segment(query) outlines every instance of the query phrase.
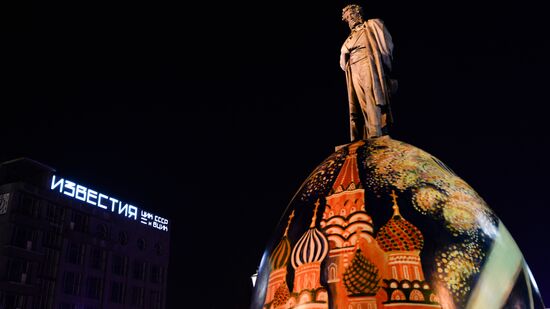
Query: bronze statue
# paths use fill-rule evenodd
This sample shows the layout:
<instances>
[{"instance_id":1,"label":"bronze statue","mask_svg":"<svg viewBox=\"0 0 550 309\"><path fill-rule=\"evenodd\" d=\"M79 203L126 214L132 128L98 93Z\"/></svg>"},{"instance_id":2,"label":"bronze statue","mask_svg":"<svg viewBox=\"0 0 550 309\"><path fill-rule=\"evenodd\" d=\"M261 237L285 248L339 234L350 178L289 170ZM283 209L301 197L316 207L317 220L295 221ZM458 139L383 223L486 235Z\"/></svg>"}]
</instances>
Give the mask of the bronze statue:
<instances>
[{"instance_id":1,"label":"bronze statue","mask_svg":"<svg viewBox=\"0 0 550 309\"><path fill-rule=\"evenodd\" d=\"M351 33L342 46L340 58L340 66L346 73L349 102L351 141L382 136L387 134L388 125L391 123L390 96L397 84L396 80L390 80L389 75L392 65L392 57L393 45L391 37L384 24L380 19L374 19L364 20L362 9L359 5L351 4L344 8L342 14L342 20L348 23Z\"/></svg>"}]
</instances>

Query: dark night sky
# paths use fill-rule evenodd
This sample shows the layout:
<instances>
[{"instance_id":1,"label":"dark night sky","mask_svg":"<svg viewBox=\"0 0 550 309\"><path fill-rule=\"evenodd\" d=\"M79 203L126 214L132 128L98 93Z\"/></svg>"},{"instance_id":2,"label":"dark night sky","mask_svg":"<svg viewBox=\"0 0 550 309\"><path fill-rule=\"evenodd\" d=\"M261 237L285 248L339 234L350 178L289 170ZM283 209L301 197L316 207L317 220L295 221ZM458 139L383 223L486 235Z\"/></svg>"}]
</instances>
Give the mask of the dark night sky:
<instances>
[{"instance_id":1,"label":"dark night sky","mask_svg":"<svg viewBox=\"0 0 550 309\"><path fill-rule=\"evenodd\" d=\"M56 168L60 174L164 215L172 220L171 267L169 281L169 308L247 308L250 295L250 277L259 262L262 251L292 195L312 169L348 138L347 105L344 75L338 65L339 49L349 30L340 19L341 9L347 2L262 2L251 6L238 2L147 2L75 1L67 3L42 2L32 7L32 17L15 18L3 31L5 56L2 71L8 81L3 83L2 107L0 111L1 161L26 156ZM550 50L542 4L533 1L476 4L472 1L407 2L387 1L362 2L369 18L380 17L386 22L396 44L396 73L401 85L393 106L396 122L390 136L422 148L445 162L486 200L512 233L530 265L546 302L550 304L550 251L547 238L550 173L547 150L550 146L544 111L549 102L547 94Z\"/></svg>"}]
</instances>

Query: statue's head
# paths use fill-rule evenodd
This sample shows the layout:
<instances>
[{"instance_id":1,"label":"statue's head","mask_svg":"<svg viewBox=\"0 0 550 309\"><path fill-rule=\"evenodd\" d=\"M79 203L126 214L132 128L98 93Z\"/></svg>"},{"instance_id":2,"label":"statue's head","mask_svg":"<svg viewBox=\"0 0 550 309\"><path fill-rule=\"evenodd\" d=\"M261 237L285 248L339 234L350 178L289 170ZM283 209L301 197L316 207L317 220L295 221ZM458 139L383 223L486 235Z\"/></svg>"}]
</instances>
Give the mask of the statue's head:
<instances>
[{"instance_id":1,"label":"statue's head","mask_svg":"<svg viewBox=\"0 0 550 309\"><path fill-rule=\"evenodd\" d=\"M362 7L356 4L350 4L343 8L342 13L342 20L347 22L351 30L354 27L358 24L363 22L363 11Z\"/></svg>"}]
</instances>

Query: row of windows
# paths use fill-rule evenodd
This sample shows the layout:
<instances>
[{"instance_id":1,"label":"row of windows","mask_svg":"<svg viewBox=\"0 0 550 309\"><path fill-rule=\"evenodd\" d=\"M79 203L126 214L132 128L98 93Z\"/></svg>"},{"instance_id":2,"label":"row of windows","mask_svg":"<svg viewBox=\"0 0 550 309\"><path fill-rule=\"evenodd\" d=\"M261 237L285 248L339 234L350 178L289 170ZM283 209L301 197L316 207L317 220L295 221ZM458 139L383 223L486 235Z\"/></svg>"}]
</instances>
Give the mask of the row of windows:
<instances>
[{"instance_id":1,"label":"row of windows","mask_svg":"<svg viewBox=\"0 0 550 309\"><path fill-rule=\"evenodd\" d=\"M15 282L25 284L27 280L28 275L30 268L30 263L24 259L16 258L11 258L7 260L6 269L3 279L5 281Z\"/></svg>"},{"instance_id":2,"label":"row of windows","mask_svg":"<svg viewBox=\"0 0 550 309\"><path fill-rule=\"evenodd\" d=\"M0 308L24 308L26 305L27 301L27 297L25 297L20 295L8 294L4 294L1 290L0 293Z\"/></svg>"},{"instance_id":3,"label":"row of windows","mask_svg":"<svg viewBox=\"0 0 550 309\"><path fill-rule=\"evenodd\" d=\"M22 226L15 226L12 233L11 242L12 245L23 249L32 250L36 249L36 243L38 231Z\"/></svg>"},{"instance_id":4,"label":"row of windows","mask_svg":"<svg viewBox=\"0 0 550 309\"><path fill-rule=\"evenodd\" d=\"M54 204L50 203L42 202L45 207L45 211L43 214L41 211L43 207L41 207L41 201L37 199L25 194L20 194L19 205L14 210L15 213L21 214L29 217L36 218L41 218L43 217L47 219L51 222L57 223L61 223L65 216L65 209Z\"/></svg>"},{"instance_id":5,"label":"row of windows","mask_svg":"<svg viewBox=\"0 0 550 309\"><path fill-rule=\"evenodd\" d=\"M149 272L149 281L153 283L159 283L163 282L164 276L164 268L160 266L156 265L150 265L146 262L139 261L135 260L132 264L131 273L133 279L142 280L147 280L147 275ZM117 255L113 255L112 262L111 272L116 275L123 276L127 276L128 262L128 257Z\"/></svg>"},{"instance_id":6,"label":"row of windows","mask_svg":"<svg viewBox=\"0 0 550 309\"><path fill-rule=\"evenodd\" d=\"M38 265L38 273L42 280L37 281L41 283L46 282L49 280L54 280L57 274L57 268L58 270L57 262L59 258L59 252L53 250L46 252L44 263L32 262L25 259L14 257L7 258L5 272L0 275L0 280L3 281L12 282L22 284L27 284L31 283L31 278L35 277L36 266Z\"/></svg>"},{"instance_id":7,"label":"row of windows","mask_svg":"<svg viewBox=\"0 0 550 309\"><path fill-rule=\"evenodd\" d=\"M14 246L29 250L36 250L37 239L38 231L24 226L15 226L12 235L11 244ZM42 245L45 247L60 249L62 245L63 238L59 227L50 227L48 230L44 231ZM146 246L145 240L140 238L137 242L137 246L141 251L145 250ZM156 255L162 255L162 245L158 242L155 246Z\"/></svg>"},{"instance_id":8,"label":"row of windows","mask_svg":"<svg viewBox=\"0 0 550 309\"><path fill-rule=\"evenodd\" d=\"M163 281L164 273L164 268L156 265L149 265L145 262L135 260L132 264L132 278L140 280L145 280L147 277L147 272L149 269L149 281L155 283L160 283ZM90 247L90 251L88 263L91 268L104 271L107 264L107 252L99 247ZM73 264L80 265L84 264L84 245L74 243L70 243L67 247L65 262ZM114 275L125 276L128 271L128 257L114 254L112 256L111 270Z\"/></svg>"},{"instance_id":9,"label":"row of windows","mask_svg":"<svg viewBox=\"0 0 550 309\"><path fill-rule=\"evenodd\" d=\"M6 270L0 277L4 281L14 282L26 284L31 275L31 263L24 259L18 258L8 258L6 266ZM148 279L152 283L163 283L165 274L164 267L152 264L150 265L146 262L134 260L131 266L131 274L133 279L146 281ZM56 276L59 257L59 252L55 250L49 249L45 251L44 262L39 264L38 272L41 277L46 278L55 278ZM111 273L120 276L126 276L129 268L128 257L117 255L113 255L111 267ZM104 270L106 257L104 251L94 247L90 261L90 266L94 268ZM68 260L74 257L67 256Z\"/></svg>"},{"instance_id":10,"label":"row of windows","mask_svg":"<svg viewBox=\"0 0 550 309\"><path fill-rule=\"evenodd\" d=\"M32 309L52 309L55 295L55 289L56 285L54 280L41 280L38 282L41 293L33 298L33 304Z\"/></svg>"},{"instance_id":11,"label":"row of windows","mask_svg":"<svg viewBox=\"0 0 550 309\"><path fill-rule=\"evenodd\" d=\"M41 213L40 200L34 198L28 195L22 194L20 198L19 207L16 208L16 212L32 217L37 218L42 217ZM90 220L89 216L77 211L70 211L70 229L74 231L85 233L90 233ZM60 227L68 213L63 207L44 201L45 207L45 218L51 222L59 224L58 227ZM106 224L102 223L97 225L91 233L97 238L105 240L115 240L112 236L110 227ZM17 245L24 248L27 247L27 241L36 241L36 231L31 231L22 227L18 237ZM48 246L60 246L60 239L61 229L59 228L55 231L48 231L45 233L44 242ZM120 231L116 240L122 245L128 245L128 235L125 231ZM164 249L161 243L158 242L152 247L158 256L164 254ZM147 244L145 239L141 238L136 241L137 247L142 251L147 249Z\"/></svg>"},{"instance_id":12,"label":"row of windows","mask_svg":"<svg viewBox=\"0 0 550 309\"><path fill-rule=\"evenodd\" d=\"M57 275L57 271L59 264L60 257L61 253L57 250L48 248L44 248L44 259L42 263L39 263L39 273L43 278L47 278L54 279Z\"/></svg>"},{"instance_id":13,"label":"row of windows","mask_svg":"<svg viewBox=\"0 0 550 309\"><path fill-rule=\"evenodd\" d=\"M409 266L404 265L401 269L402 271L402 278L408 280L421 280L421 276L420 274L419 267L417 266L411 266L414 271L414 278L411 278L411 274L409 272ZM337 273L337 268L336 264L333 263L329 265L328 272L328 281L330 282L334 282L338 280ZM398 274L398 270L395 265L391 267L392 277L395 278L401 278Z\"/></svg>"},{"instance_id":14,"label":"row of windows","mask_svg":"<svg viewBox=\"0 0 550 309\"><path fill-rule=\"evenodd\" d=\"M59 309L95 309L99 308L95 306L85 305L87 306L75 304L69 303L62 303L59 305Z\"/></svg>"},{"instance_id":15,"label":"row of windows","mask_svg":"<svg viewBox=\"0 0 550 309\"><path fill-rule=\"evenodd\" d=\"M18 258L10 258L7 262L6 270L2 277L4 281L18 282L24 284L30 276L29 272L31 268L30 263L26 260ZM148 274L150 283L162 283L164 278L164 268L157 265L149 265L147 262L137 261L133 261L131 270L132 278L138 280L146 280ZM57 269L57 262L59 258L59 253L53 250L48 250L45 255L45 262L40 265L39 273L42 277L51 278L55 278ZM111 267L112 274L120 276L126 276L128 268L128 258L114 254ZM98 265L102 267L106 264L104 259L98 260L93 257L90 261L91 266L97 269Z\"/></svg>"},{"instance_id":16,"label":"row of windows","mask_svg":"<svg viewBox=\"0 0 550 309\"><path fill-rule=\"evenodd\" d=\"M72 272L65 272L63 279L63 291L65 294L77 296L85 296L89 298L98 300L102 298L103 286L103 280L98 277L87 277L84 286L81 281L81 274ZM143 306L145 302L146 291L144 287L134 286L127 290L125 285L123 282L113 281L110 284L109 294L107 299L112 303L123 304L129 304L135 306ZM162 301L160 290L151 290L149 293L149 308L160 308ZM84 291L80 291L83 286Z\"/></svg>"}]
</instances>

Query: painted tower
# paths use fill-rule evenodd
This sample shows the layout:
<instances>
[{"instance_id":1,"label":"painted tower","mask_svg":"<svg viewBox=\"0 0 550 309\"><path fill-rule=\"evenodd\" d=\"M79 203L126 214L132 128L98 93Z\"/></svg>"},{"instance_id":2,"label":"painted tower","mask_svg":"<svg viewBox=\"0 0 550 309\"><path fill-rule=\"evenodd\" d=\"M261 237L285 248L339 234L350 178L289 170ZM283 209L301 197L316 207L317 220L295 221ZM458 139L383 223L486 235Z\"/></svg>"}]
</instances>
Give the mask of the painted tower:
<instances>
[{"instance_id":1,"label":"painted tower","mask_svg":"<svg viewBox=\"0 0 550 309\"><path fill-rule=\"evenodd\" d=\"M328 241L323 233L315 227L318 208L320 204L318 200L315 204L314 214L309 228L296 243L292 250L288 237L288 232L292 218L294 217L294 212L291 213L283 237L275 249L270 257L270 266L272 270L268 282L268 286L264 308L267 309L290 309L294 308L307 309L328 309L328 296L326 288L321 283L321 263L326 258L328 251ZM286 281L288 264L289 259L294 270L294 279L292 293L289 292L288 285Z\"/></svg>"},{"instance_id":2,"label":"painted tower","mask_svg":"<svg viewBox=\"0 0 550 309\"><path fill-rule=\"evenodd\" d=\"M399 211L399 207L397 203L397 195L392 190L393 206L394 212L390 220L378 230L376 240L378 244L386 254L386 273L388 274L383 281L384 290L386 290L387 298L384 302L384 307L399 308L411 308L411 304L414 304L414 308L441 308L437 297L429 285L425 280L420 257L420 253L423 247L424 237L418 228L402 217Z\"/></svg>"},{"instance_id":3,"label":"painted tower","mask_svg":"<svg viewBox=\"0 0 550 309\"><path fill-rule=\"evenodd\" d=\"M294 216L294 210L289 217L286 229L282 238L270 257L270 263L271 271L269 279L267 293L266 295L265 308L280 308L284 306L290 297L290 294L286 280L287 272L287 267L291 252L291 246L288 237L288 231L292 220Z\"/></svg>"},{"instance_id":4,"label":"painted tower","mask_svg":"<svg viewBox=\"0 0 550 309\"><path fill-rule=\"evenodd\" d=\"M372 218L367 213L365 207L365 191L361 184L357 167L357 149L364 143L356 143L349 148L349 152L326 200L326 206L320 225L323 229L329 241L329 250L327 266L327 281L331 296L331 308L377 308L376 294L386 292L379 289L380 276L386 275L380 272L385 261L384 253L376 243L374 235Z\"/></svg>"},{"instance_id":5,"label":"painted tower","mask_svg":"<svg viewBox=\"0 0 550 309\"><path fill-rule=\"evenodd\" d=\"M372 219L365 204L365 191L361 184L357 164L357 149L364 144L360 142L349 147L349 152L326 200L326 205L320 225L326 235L329 242L328 260L325 268L328 287L330 294L330 308L361 309L372 309L388 307L397 308L440 308L435 295L424 279L420 257L424 237L417 228L401 216L397 203L397 195L392 191L394 214L375 236Z\"/></svg>"},{"instance_id":6,"label":"painted tower","mask_svg":"<svg viewBox=\"0 0 550 309\"><path fill-rule=\"evenodd\" d=\"M327 290L321 284L321 263L327 255L329 247L327 239L324 234L315 227L318 208L320 204L318 200L315 204L314 214L311 222L310 227L298 241L293 249L291 257L291 262L294 269L294 283L292 296L287 304L287 308L322 309L328 308L328 299Z\"/></svg>"}]
</instances>

